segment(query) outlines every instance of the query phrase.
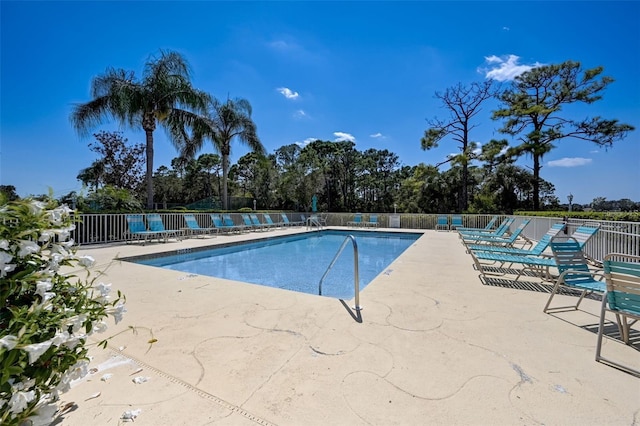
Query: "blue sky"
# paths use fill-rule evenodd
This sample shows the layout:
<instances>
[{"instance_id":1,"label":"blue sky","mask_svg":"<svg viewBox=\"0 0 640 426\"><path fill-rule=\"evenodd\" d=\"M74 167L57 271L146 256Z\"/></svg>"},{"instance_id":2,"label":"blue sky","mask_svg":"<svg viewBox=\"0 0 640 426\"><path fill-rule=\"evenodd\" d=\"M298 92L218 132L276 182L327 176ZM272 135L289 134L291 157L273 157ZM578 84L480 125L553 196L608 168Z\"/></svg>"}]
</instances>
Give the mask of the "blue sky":
<instances>
[{"instance_id":1,"label":"blue sky","mask_svg":"<svg viewBox=\"0 0 640 426\"><path fill-rule=\"evenodd\" d=\"M554 64L569 60L580 61L585 69L604 65L605 74L615 79L598 103L565 109L568 117L578 119L595 116L618 119L639 129L607 150L588 142L563 140L543 160L542 177L556 185L556 195L566 204L568 194L573 194L575 203L590 203L595 197L640 199L640 2L540 2L428 2L75 2L16 2L0 1L1 36L0 61L0 185L14 185L21 196L46 193L50 186L57 197L82 187L75 177L97 157L87 146L94 138L80 138L70 125L69 115L74 104L90 101L90 80L110 67L132 70L140 77L145 61L161 49L174 50L184 55L191 65L194 85L222 99L240 97L250 100L259 136L270 154L280 146L312 140L354 140L357 150L388 149L397 154L404 165L435 164L457 150L456 142L444 140L436 150L422 151L419 143L429 119L448 117L434 94L460 83L480 82L489 77L504 80L536 64ZM481 143L504 136L499 134L500 123L489 119L496 102L485 104L471 138ZM155 167L169 164L177 154L161 129L155 132ZM140 131L125 131L129 142L143 143L145 135ZM233 146L233 162L248 151L241 145ZM103 123L97 130L119 130L117 123ZM520 163L529 166L532 159L524 157Z\"/></svg>"}]
</instances>

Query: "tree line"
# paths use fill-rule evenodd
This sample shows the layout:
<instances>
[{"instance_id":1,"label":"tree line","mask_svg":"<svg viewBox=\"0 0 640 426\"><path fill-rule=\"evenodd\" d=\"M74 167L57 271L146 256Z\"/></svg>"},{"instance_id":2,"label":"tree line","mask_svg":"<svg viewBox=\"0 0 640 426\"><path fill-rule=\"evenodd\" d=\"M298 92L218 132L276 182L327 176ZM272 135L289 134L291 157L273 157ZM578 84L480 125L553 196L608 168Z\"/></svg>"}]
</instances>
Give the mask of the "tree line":
<instances>
[{"instance_id":1,"label":"tree line","mask_svg":"<svg viewBox=\"0 0 640 426\"><path fill-rule=\"evenodd\" d=\"M95 205L133 205L145 201L148 210L159 204L188 204L202 199L217 200L221 209L228 209L231 196L255 199L260 208L306 210L315 194L322 209L330 211L393 211L438 213L449 212L512 212L516 210L556 209L562 207L552 184L541 177L542 159L561 140L571 138L585 140L607 148L622 139L634 128L617 120L598 117L574 120L562 114L562 108L575 103L591 104L601 99L603 91L614 79L602 75L603 67L583 70L579 62L568 61L561 64L535 67L518 76L505 88L489 80L468 85L459 84L437 93L447 117L429 119L420 144L425 151L446 142L457 144L459 152L434 165L405 166L392 151L371 149L358 152L352 142L315 141L303 147L294 144L283 146L268 154L259 138L250 103L245 99L218 100L192 86L188 65L184 57L175 52L160 51L159 56L149 58L140 79L131 71L111 68L91 81L91 101L75 106L69 119L80 135L88 135L95 126L111 119L126 127L144 130L145 143L131 146L117 133L99 132L90 147L102 157L77 175L86 186ZM500 107L492 113L492 119L501 122L500 132L518 141L511 147L504 138L478 142L471 136L479 114L488 99L497 99ZM153 167L154 131L163 126L178 154L170 166ZM246 144L251 152L230 165L232 143ZM521 156L531 157L533 166L526 168L515 164ZM210 143L214 152L198 155L206 146ZM449 163L448 171L439 170L444 163Z\"/></svg>"}]
</instances>

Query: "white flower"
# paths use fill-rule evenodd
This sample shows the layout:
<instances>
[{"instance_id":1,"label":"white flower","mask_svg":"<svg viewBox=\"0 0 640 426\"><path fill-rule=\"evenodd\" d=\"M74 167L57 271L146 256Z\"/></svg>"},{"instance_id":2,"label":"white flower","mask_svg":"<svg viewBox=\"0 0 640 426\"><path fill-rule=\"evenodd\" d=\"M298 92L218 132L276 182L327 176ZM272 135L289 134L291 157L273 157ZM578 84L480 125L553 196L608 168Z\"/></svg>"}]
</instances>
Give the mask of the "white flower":
<instances>
[{"instance_id":1,"label":"white flower","mask_svg":"<svg viewBox=\"0 0 640 426\"><path fill-rule=\"evenodd\" d=\"M5 239L1 240L0 241L0 249L7 250L9 249L9 244L8 240L3 240Z\"/></svg>"},{"instance_id":2,"label":"white flower","mask_svg":"<svg viewBox=\"0 0 640 426\"><path fill-rule=\"evenodd\" d=\"M36 284L36 294L41 295L39 296L44 297L45 292L52 289L53 288L53 284L49 281L38 281Z\"/></svg>"},{"instance_id":3,"label":"white flower","mask_svg":"<svg viewBox=\"0 0 640 426\"><path fill-rule=\"evenodd\" d=\"M64 332L57 332L55 336L52 339L52 344L56 346L60 346L65 343L69 340L71 336L70 335L67 331L62 331Z\"/></svg>"},{"instance_id":4,"label":"white flower","mask_svg":"<svg viewBox=\"0 0 640 426\"><path fill-rule=\"evenodd\" d=\"M73 366L68 370L69 377L73 380L80 379L88 374L88 361L84 360L81 360Z\"/></svg>"},{"instance_id":5,"label":"white flower","mask_svg":"<svg viewBox=\"0 0 640 426\"><path fill-rule=\"evenodd\" d=\"M8 335L1 338L0 339L0 345L8 350L11 350L17 345L18 339L16 336L10 335Z\"/></svg>"},{"instance_id":6,"label":"white flower","mask_svg":"<svg viewBox=\"0 0 640 426\"><path fill-rule=\"evenodd\" d=\"M116 324L123 319L123 315L126 311L124 304L120 302L115 307L111 308L106 311L108 314L113 316Z\"/></svg>"},{"instance_id":7,"label":"white flower","mask_svg":"<svg viewBox=\"0 0 640 426\"><path fill-rule=\"evenodd\" d=\"M72 332L75 333L79 331L82 327L87 318L87 314L78 314L80 315L76 315L69 318L65 321L65 328L71 326L72 328Z\"/></svg>"},{"instance_id":8,"label":"white flower","mask_svg":"<svg viewBox=\"0 0 640 426\"><path fill-rule=\"evenodd\" d=\"M58 271L60 266L60 262L64 260L64 256L58 253L52 253L49 259L49 262L48 269L52 271Z\"/></svg>"},{"instance_id":9,"label":"white flower","mask_svg":"<svg viewBox=\"0 0 640 426\"><path fill-rule=\"evenodd\" d=\"M13 271L17 265L8 263L9 262L13 259L13 256L3 251L0 251L0 277L4 277L7 273Z\"/></svg>"},{"instance_id":10,"label":"white flower","mask_svg":"<svg viewBox=\"0 0 640 426\"><path fill-rule=\"evenodd\" d=\"M42 398L37 407L33 415L28 418L31 422L31 426L45 426L50 425L53 421L54 416L58 409L58 405L54 403L50 403L44 398Z\"/></svg>"},{"instance_id":11,"label":"white flower","mask_svg":"<svg viewBox=\"0 0 640 426\"><path fill-rule=\"evenodd\" d=\"M69 239L70 233L72 231L75 229L75 225L71 224L69 227L57 229L56 232L60 241L65 241L66 245L67 244L73 245L73 241L71 238L68 242L65 240Z\"/></svg>"},{"instance_id":12,"label":"white flower","mask_svg":"<svg viewBox=\"0 0 640 426\"><path fill-rule=\"evenodd\" d=\"M111 287L111 283L106 284L101 282L94 287L100 294L96 299L98 301L102 303L106 303L108 300L108 294L110 293Z\"/></svg>"},{"instance_id":13,"label":"white flower","mask_svg":"<svg viewBox=\"0 0 640 426\"><path fill-rule=\"evenodd\" d=\"M64 258L66 258L70 257L70 254L65 246L61 244L52 244L51 248L51 252L54 254L58 254Z\"/></svg>"},{"instance_id":14,"label":"white flower","mask_svg":"<svg viewBox=\"0 0 640 426\"><path fill-rule=\"evenodd\" d=\"M21 413L27 407L28 403L32 401L35 397L35 391L34 390L26 392L20 391L13 393L13 394L9 402L10 412L17 414Z\"/></svg>"},{"instance_id":15,"label":"white flower","mask_svg":"<svg viewBox=\"0 0 640 426\"><path fill-rule=\"evenodd\" d=\"M40 246L36 243L32 241L25 240L21 240L19 243L19 250L18 255L22 258L28 255L33 253L37 253L40 249Z\"/></svg>"},{"instance_id":16,"label":"white flower","mask_svg":"<svg viewBox=\"0 0 640 426\"><path fill-rule=\"evenodd\" d=\"M81 340L86 338L86 334L72 334L74 335L69 335L69 337L65 343L64 341L64 346L69 347L67 348L73 349L79 344L81 343Z\"/></svg>"},{"instance_id":17,"label":"white flower","mask_svg":"<svg viewBox=\"0 0 640 426\"><path fill-rule=\"evenodd\" d=\"M24 350L28 352L29 356L29 364L32 364L40 358L40 356L48 350L52 343L52 339L47 341L28 345L22 348Z\"/></svg>"},{"instance_id":18,"label":"white flower","mask_svg":"<svg viewBox=\"0 0 640 426\"><path fill-rule=\"evenodd\" d=\"M98 321L93 323L92 331L93 331L97 333L101 333L107 330L107 326L106 322L102 321Z\"/></svg>"},{"instance_id":19,"label":"white flower","mask_svg":"<svg viewBox=\"0 0 640 426\"><path fill-rule=\"evenodd\" d=\"M53 230L43 230L41 233L40 238L39 236L38 241L45 242L49 241L55 234Z\"/></svg>"},{"instance_id":20,"label":"white flower","mask_svg":"<svg viewBox=\"0 0 640 426\"><path fill-rule=\"evenodd\" d=\"M46 206L47 205L43 202L39 201L32 201L30 204L30 209L32 214L37 215L41 213L42 211Z\"/></svg>"},{"instance_id":21,"label":"white flower","mask_svg":"<svg viewBox=\"0 0 640 426\"><path fill-rule=\"evenodd\" d=\"M95 263L95 259L91 256L87 256L89 255L85 256L82 256L78 259L78 263L82 266L88 268L94 265Z\"/></svg>"}]
</instances>

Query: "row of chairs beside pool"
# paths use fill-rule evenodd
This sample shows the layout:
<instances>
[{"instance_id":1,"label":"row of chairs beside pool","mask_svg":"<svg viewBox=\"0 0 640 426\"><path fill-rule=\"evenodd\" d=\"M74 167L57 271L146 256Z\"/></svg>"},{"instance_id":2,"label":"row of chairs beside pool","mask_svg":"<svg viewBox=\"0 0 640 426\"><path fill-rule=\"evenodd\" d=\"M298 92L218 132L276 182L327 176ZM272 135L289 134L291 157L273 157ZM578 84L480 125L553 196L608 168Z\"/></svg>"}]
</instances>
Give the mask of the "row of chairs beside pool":
<instances>
[{"instance_id":1,"label":"row of chairs beside pool","mask_svg":"<svg viewBox=\"0 0 640 426\"><path fill-rule=\"evenodd\" d=\"M569 310L578 310L583 299L590 295L597 296L601 299L600 314L595 353L596 361L605 363L639 377L640 371L636 366L625 365L602 355L602 344L607 313L614 313L618 333L606 336L621 340L635 350L640 350L640 330L630 328L640 319L640 256L618 253L609 253L600 263L588 258L583 249L586 243L598 232L599 226L580 226L568 235L564 223L555 223L536 244L521 234L530 221L525 219L513 229L514 219L506 219L496 227L497 215L486 227L480 229L457 227L457 232L468 253L472 256L475 269L479 270L481 281L486 284L497 282L501 285L512 285L517 288L532 288L550 292L549 297L543 309L545 313L554 313ZM551 306L555 295L577 298L570 306ZM542 283L517 284L522 276L538 278Z\"/></svg>"},{"instance_id":2,"label":"row of chairs beside pool","mask_svg":"<svg viewBox=\"0 0 640 426\"><path fill-rule=\"evenodd\" d=\"M154 240L166 242L172 239L177 240L192 236L214 236L221 233L237 233L253 231L263 231L291 226L301 226L307 224L307 218L301 214L300 220L290 220L286 213L281 213L279 218L275 220L267 213L262 214L263 222L255 213L240 214L241 222L236 222L230 214L209 214L211 221L210 225L201 225L194 214L183 214L184 226L179 229L169 229L165 227L160 214L131 214L126 216L129 239L146 243Z\"/></svg>"},{"instance_id":3,"label":"row of chairs beside pool","mask_svg":"<svg viewBox=\"0 0 640 426\"><path fill-rule=\"evenodd\" d=\"M360 227L369 227L378 228L378 218L377 214L373 214L369 215L368 221L363 220L363 215L360 213L355 213L353 220L347 222L347 226Z\"/></svg>"}]
</instances>

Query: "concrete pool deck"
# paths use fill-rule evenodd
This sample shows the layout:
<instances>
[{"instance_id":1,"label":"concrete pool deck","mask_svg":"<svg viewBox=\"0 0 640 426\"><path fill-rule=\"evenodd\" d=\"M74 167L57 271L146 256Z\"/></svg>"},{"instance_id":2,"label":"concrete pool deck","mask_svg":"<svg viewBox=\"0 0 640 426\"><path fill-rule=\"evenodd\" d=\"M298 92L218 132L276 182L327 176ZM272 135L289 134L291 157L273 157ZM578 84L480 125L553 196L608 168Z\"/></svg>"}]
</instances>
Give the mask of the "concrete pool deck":
<instances>
[{"instance_id":1,"label":"concrete pool deck","mask_svg":"<svg viewBox=\"0 0 640 426\"><path fill-rule=\"evenodd\" d=\"M62 396L62 405L69 404L59 423L65 425L118 425L124 412L136 414L135 425L283 425L556 424L640 424L640 379L594 360L600 301L585 298L579 310L548 315L541 312L549 293L509 285L483 285L456 233L428 231L360 294L361 321L339 300L116 261L112 259L303 231L304 227L201 239L194 238L164 244L96 246L83 248L79 253L95 257L98 269L107 270L104 280L127 295L127 311L122 322L95 338L113 336L107 349L91 348L91 372ZM640 368L640 344L631 347L611 338L604 338L603 355ZM575 297L557 296L553 303L561 303ZM607 331L614 336L615 326L609 322ZM638 337L638 324L631 334Z\"/></svg>"}]
</instances>

